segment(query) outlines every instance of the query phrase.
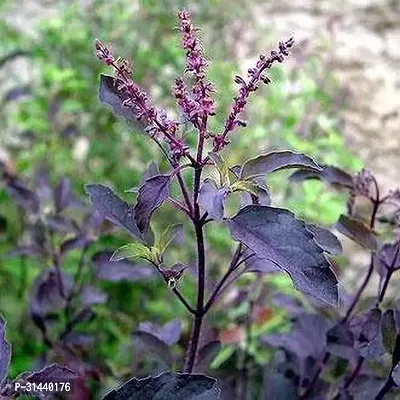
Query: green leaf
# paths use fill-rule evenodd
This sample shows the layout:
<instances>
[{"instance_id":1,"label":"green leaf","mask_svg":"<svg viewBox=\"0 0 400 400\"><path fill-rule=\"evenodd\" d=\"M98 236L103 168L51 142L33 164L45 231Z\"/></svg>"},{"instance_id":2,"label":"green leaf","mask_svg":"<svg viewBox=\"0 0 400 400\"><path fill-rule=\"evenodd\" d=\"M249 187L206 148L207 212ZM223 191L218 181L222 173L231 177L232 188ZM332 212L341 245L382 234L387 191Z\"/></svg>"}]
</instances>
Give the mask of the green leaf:
<instances>
[{"instance_id":1,"label":"green leaf","mask_svg":"<svg viewBox=\"0 0 400 400\"><path fill-rule=\"evenodd\" d=\"M234 346L229 345L221 348L217 355L214 359L211 364L211 369L217 369L223 364L230 358L231 358L235 350Z\"/></svg>"},{"instance_id":2,"label":"green leaf","mask_svg":"<svg viewBox=\"0 0 400 400\"><path fill-rule=\"evenodd\" d=\"M210 151L209 156L215 164L218 170L220 177L220 186L230 185L229 172L229 167L223 157L219 154Z\"/></svg>"},{"instance_id":3,"label":"green leaf","mask_svg":"<svg viewBox=\"0 0 400 400\"><path fill-rule=\"evenodd\" d=\"M151 250L147 246L140 242L135 242L123 246L116 250L112 256L111 255L110 261L120 261L128 258L139 259L150 260L148 261L154 260L154 256Z\"/></svg>"},{"instance_id":4,"label":"green leaf","mask_svg":"<svg viewBox=\"0 0 400 400\"><path fill-rule=\"evenodd\" d=\"M170 225L168 228L163 231L159 237L157 237L154 246L152 247L152 251L153 255L157 256L157 257L162 255L166 250L167 248L176 237L183 227L182 224L173 224L175 225Z\"/></svg>"},{"instance_id":5,"label":"green leaf","mask_svg":"<svg viewBox=\"0 0 400 400\"><path fill-rule=\"evenodd\" d=\"M387 310L383 315L381 321L381 327L382 337L383 343L385 347L389 354L392 354L394 350L396 342L397 332L396 327L396 323L394 318L394 314L393 310Z\"/></svg>"}]
</instances>

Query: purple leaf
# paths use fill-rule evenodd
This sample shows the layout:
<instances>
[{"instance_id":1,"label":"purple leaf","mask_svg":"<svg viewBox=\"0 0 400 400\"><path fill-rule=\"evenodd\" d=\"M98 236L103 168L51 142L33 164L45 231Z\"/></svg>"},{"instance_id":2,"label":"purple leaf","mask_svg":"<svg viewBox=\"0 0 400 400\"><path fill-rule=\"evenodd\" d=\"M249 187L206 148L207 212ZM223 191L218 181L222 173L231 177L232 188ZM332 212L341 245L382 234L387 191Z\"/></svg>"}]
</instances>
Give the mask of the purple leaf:
<instances>
[{"instance_id":1,"label":"purple leaf","mask_svg":"<svg viewBox=\"0 0 400 400\"><path fill-rule=\"evenodd\" d=\"M218 353L221 347L221 342L217 340L208 343L199 349L196 362L195 370L198 372L206 371L213 360Z\"/></svg>"},{"instance_id":2,"label":"purple leaf","mask_svg":"<svg viewBox=\"0 0 400 400\"><path fill-rule=\"evenodd\" d=\"M24 208L30 211L35 214L39 213L40 209L40 201L38 195L32 191L27 188L23 183L16 178L13 177L8 180L7 185L7 189L10 194L15 200L19 204Z\"/></svg>"},{"instance_id":3,"label":"purple leaf","mask_svg":"<svg viewBox=\"0 0 400 400\"><path fill-rule=\"evenodd\" d=\"M308 169L304 169L297 171L290 176L290 181L298 183L308 179L318 179L328 184L340 186L347 188L352 188L353 184L353 177L345 171L333 166L323 166L321 171L312 170Z\"/></svg>"},{"instance_id":4,"label":"purple leaf","mask_svg":"<svg viewBox=\"0 0 400 400\"><path fill-rule=\"evenodd\" d=\"M33 183L35 188L35 192L37 195L42 209L49 207L53 208L53 190L50 184L49 175L49 166L45 164L38 169L35 173L33 179Z\"/></svg>"},{"instance_id":5,"label":"purple leaf","mask_svg":"<svg viewBox=\"0 0 400 400\"><path fill-rule=\"evenodd\" d=\"M100 279L114 282L125 281L137 281L152 278L158 275L156 271L148 265L134 263L127 260L115 261L110 261L113 252L103 252L95 255L92 260L94 264L96 276Z\"/></svg>"},{"instance_id":6,"label":"purple leaf","mask_svg":"<svg viewBox=\"0 0 400 400\"><path fill-rule=\"evenodd\" d=\"M31 87L27 85L23 86L17 87L12 88L5 93L3 100L4 102L13 101L20 99L21 97L25 97L31 94Z\"/></svg>"},{"instance_id":7,"label":"purple leaf","mask_svg":"<svg viewBox=\"0 0 400 400\"><path fill-rule=\"evenodd\" d=\"M136 118L129 107L123 106L123 102L127 99L127 96L123 95L121 91L117 90L117 86L116 81L113 77L101 74L100 76L99 97L101 102L108 105L112 108L115 115L124 117L128 121L134 126L134 128L140 132L145 132L145 125L140 121Z\"/></svg>"},{"instance_id":8,"label":"purple leaf","mask_svg":"<svg viewBox=\"0 0 400 400\"><path fill-rule=\"evenodd\" d=\"M162 327L156 324L149 322L139 323L139 331L148 333L155 336L169 346L170 346L178 342L181 332L181 321L175 319L169 322Z\"/></svg>"},{"instance_id":9,"label":"purple leaf","mask_svg":"<svg viewBox=\"0 0 400 400\"><path fill-rule=\"evenodd\" d=\"M141 180L141 185L144 184L147 179L154 177L154 176L159 175L159 170L157 165L155 162L151 162L149 166L145 172L143 174Z\"/></svg>"},{"instance_id":10,"label":"purple leaf","mask_svg":"<svg viewBox=\"0 0 400 400\"><path fill-rule=\"evenodd\" d=\"M121 199L109 188L102 185L90 184L85 186L86 191L89 195L94 208L105 218L128 231L133 237L140 239L142 236L138 228L132 208L127 203Z\"/></svg>"},{"instance_id":11,"label":"purple leaf","mask_svg":"<svg viewBox=\"0 0 400 400\"><path fill-rule=\"evenodd\" d=\"M68 345L70 346L79 348L87 351L90 347L95 341L95 337L87 334L83 334L74 332L69 332L68 334L63 337L63 342Z\"/></svg>"},{"instance_id":12,"label":"purple leaf","mask_svg":"<svg viewBox=\"0 0 400 400\"><path fill-rule=\"evenodd\" d=\"M178 320L174 319L166 324L162 327L162 335L163 339L168 345L172 345L178 342L181 334L182 324L180 320Z\"/></svg>"},{"instance_id":13,"label":"purple leaf","mask_svg":"<svg viewBox=\"0 0 400 400\"><path fill-rule=\"evenodd\" d=\"M383 342L382 344L381 323L382 313L379 309L375 308L365 313L363 317L363 321L360 327L359 333L358 340L356 344L356 348L359 349L361 355L365 358L372 359L376 359L384 353Z\"/></svg>"},{"instance_id":14,"label":"purple leaf","mask_svg":"<svg viewBox=\"0 0 400 400\"><path fill-rule=\"evenodd\" d=\"M286 333L262 336L261 341L263 343L275 347L281 347L295 354L300 358L304 360L308 357L312 357L315 359L319 359L326 349L326 334L330 327L330 323L323 316L303 313L297 316L294 325L293 329L290 333Z\"/></svg>"},{"instance_id":15,"label":"purple leaf","mask_svg":"<svg viewBox=\"0 0 400 400\"><path fill-rule=\"evenodd\" d=\"M11 345L6 341L5 336L5 329L6 323L4 319L0 315L0 389L7 376L8 369L11 357Z\"/></svg>"},{"instance_id":16,"label":"purple leaf","mask_svg":"<svg viewBox=\"0 0 400 400\"><path fill-rule=\"evenodd\" d=\"M206 179L202 184L200 190L198 202L203 212L207 212L210 218L214 219L215 221L219 221L224 218L224 201L227 195L227 190L224 188L218 188L215 183L211 179Z\"/></svg>"},{"instance_id":17,"label":"purple leaf","mask_svg":"<svg viewBox=\"0 0 400 400\"><path fill-rule=\"evenodd\" d=\"M261 155L253 159L248 160L243 164L241 172L241 179L253 176L263 175L284 169L305 167L314 170L320 171L321 168L312 158L302 154L289 151L281 151L277 152L273 152L266 155Z\"/></svg>"},{"instance_id":18,"label":"purple leaf","mask_svg":"<svg viewBox=\"0 0 400 400\"><path fill-rule=\"evenodd\" d=\"M103 304L107 301L108 295L99 289L95 287L91 286L84 286L80 295L80 298L83 306L85 307L97 304Z\"/></svg>"},{"instance_id":19,"label":"purple leaf","mask_svg":"<svg viewBox=\"0 0 400 400\"><path fill-rule=\"evenodd\" d=\"M361 375L355 378L348 390L352 400L358 400L375 399L381 388L385 382L385 380L374 376Z\"/></svg>"},{"instance_id":20,"label":"purple leaf","mask_svg":"<svg viewBox=\"0 0 400 400\"><path fill-rule=\"evenodd\" d=\"M66 304L66 298L61 296L58 278L56 270L53 267L45 270L37 277L33 287L31 298L31 313L35 315L42 316L55 312L64 308ZM68 275L62 272L62 280L64 295L67 296L72 287L72 278Z\"/></svg>"},{"instance_id":21,"label":"purple leaf","mask_svg":"<svg viewBox=\"0 0 400 400\"><path fill-rule=\"evenodd\" d=\"M134 187L125 191L125 192L134 193L138 193L140 186L142 186L145 182L146 180L159 174L158 165L153 162L152 162L142 175L139 187Z\"/></svg>"},{"instance_id":22,"label":"purple leaf","mask_svg":"<svg viewBox=\"0 0 400 400\"><path fill-rule=\"evenodd\" d=\"M304 310L299 301L293 297L282 293L277 293L279 294L274 295L272 299L272 303L276 306L285 308L286 311L292 314L299 314L303 312Z\"/></svg>"},{"instance_id":23,"label":"purple leaf","mask_svg":"<svg viewBox=\"0 0 400 400\"><path fill-rule=\"evenodd\" d=\"M313 233L314 237L314 241L325 251L331 254L336 255L341 254L343 250L340 242L336 236L328 230L317 225L313 224L306 224L306 228Z\"/></svg>"},{"instance_id":24,"label":"purple leaf","mask_svg":"<svg viewBox=\"0 0 400 400\"><path fill-rule=\"evenodd\" d=\"M37 385L41 383L43 384L47 382L48 383L52 382L54 383L67 382L71 382L77 378L77 374L73 371L68 368L54 364L46 367L39 371L30 373L25 379L26 381Z\"/></svg>"},{"instance_id":25,"label":"purple leaf","mask_svg":"<svg viewBox=\"0 0 400 400\"><path fill-rule=\"evenodd\" d=\"M148 377L143 379L133 378L126 382L118 388L113 390L106 395L102 400L115 400L154 399L172 399L180 400L193 399L216 400L220 398L220 389L217 384L216 380L207 376L198 374L192 374L176 373L167 371L155 377Z\"/></svg>"},{"instance_id":26,"label":"purple leaf","mask_svg":"<svg viewBox=\"0 0 400 400\"><path fill-rule=\"evenodd\" d=\"M163 341L153 334L148 332L142 331L137 331L132 334L132 338L134 347L134 351L146 356L150 355L166 364L166 366L171 366L172 362L172 356L168 345Z\"/></svg>"},{"instance_id":27,"label":"purple leaf","mask_svg":"<svg viewBox=\"0 0 400 400\"><path fill-rule=\"evenodd\" d=\"M243 258L249 257L245 262L245 272L259 272L266 273L281 272L281 269L273 262L269 260L260 258L257 257L254 252L247 248L243 254Z\"/></svg>"},{"instance_id":28,"label":"purple leaf","mask_svg":"<svg viewBox=\"0 0 400 400\"><path fill-rule=\"evenodd\" d=\"M83 248L87 246L95 240L93 239L95 238L84 235L81 235L68 239L61 243L60 250L62 254L63 254L71 250Z\"/></svg>"},{"instance_id":29,"label":"purple leaf","mask_svg":"<svg viewBox=\"0 0 400 400\"><path fill-rule=\"evenodd\" d=\"M253 251L259 259L265 259L272 263L289 274L296 288L318 299L331 305L337 305L338 299L337 279L323 253L323 249L313 240L313 234L308 231L304 222L296 219L292 213L287 210L265 206L252 205L240 210L238 214L228 221L229 228L234 239L243 243Z\"/></svg>"},{"instance_id":30,"label":"purple leaf","mask_svg":"<svg viewBox=\"0 0 400 400\"><path fill-rule=\"evenodd\" d=\"M355 363L359 356L359 351L354 348L355 342L354 335L348 324L338 323L330 329L327 333L327 340L328 348L329 352L339 357L353 361L354 359Z\"/></svg>"},{"instance_id":31,"label":"purple leaf","mask_svg":"<svg viewBox=\"0 0 400 400\"><path fill-rule=\"evenodd\" d=\"M62 177L54 192L54 201L56 209L58 213L62 211L68 207L71 203L73 201L74 197L71 190L71 183L69 179L65 177Z\"/></svg>"},{"instance_id":32,"label":"purple leaf","mask_svg":"<svg viewBox=\"0 0 400 400\"><path fill-rule=\"evenodd\" d=\"M148 230L151 216L156 209L162 205L169 195L169 191L168 187L171 179L170 175L162 175L160 174L147 179L144 184L140 187L136 205L135 206L135 212L138 228L142 233Z\"/></svg>"},{"instance_id":33,"label":"purple leaf","mask_svg":"<svg viewBox=\"0 0 400 400\"><path fill-rule=\"evenodd\" d=\"M264 382L263 387L265 400L297 400L298 398L295 385L287 378L281 373L275 370L269 368L265 370L264 378Z\"/></svg>"},{"instance_id":34,"label":"purple leaf","mask_svg":"<svg viewBox=\"0 0 400 400\"><path fill-rule=\"evenodd\" d=\"M379 250L376 255L375 260L377 267L377 269L382 271L382 275L386 275L387 270L400 268L400 253L397 241L396 243L385 243Z\"/></svg>"},{"instance_id":35,"label":"purple leaf","mask_svg":"<svg viewBox=\"0 0 400 400\"><path fill-rule=\"evenodd\" d=\"M362 246L370 250L377 250L377 241L375 236L373 232L366 226L361 222L343 215L341 215L336 225L336 229L341 233L350 239L356 242Z\"/></svg>"},{"instance_id":36,"label":"purple leaf","mask_svg":"<svg viewBox=\"0 0 400 400\"><path fill-rule=\"evenodd\" d=\"M19 246L11 250L6 254L9 256L37 256L41 254L40 248L34 245L27 245L25 246Z\"/></svg>"},{"instance_id":37,"label":"purple leaf","mask_svg":"<svg viewBox=\"0 0 400 400\"><path fill-rule=\"evenodd\" d=\"M69 218L65 217L61 215L50 215L46 217L45 223L48 228L53 231L61 233L76 233L77 229L73 221Z\"/></svg>"}]
</instances>

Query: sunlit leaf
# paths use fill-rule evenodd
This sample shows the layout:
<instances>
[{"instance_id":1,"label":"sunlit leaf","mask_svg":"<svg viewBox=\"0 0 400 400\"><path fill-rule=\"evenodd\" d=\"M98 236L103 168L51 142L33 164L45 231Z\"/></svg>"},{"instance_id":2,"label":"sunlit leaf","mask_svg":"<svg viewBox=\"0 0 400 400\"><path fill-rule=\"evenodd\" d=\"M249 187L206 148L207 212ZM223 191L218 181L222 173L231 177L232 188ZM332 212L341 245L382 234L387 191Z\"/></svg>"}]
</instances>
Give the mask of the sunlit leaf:
<instances>
[{"instance_id":1,"label":"sunlit leaf","mask_svg":"<svg viewBox=\"0 0 400 400\"><path fill-rule=\"evenodd\" d=\"M289 274L296 288L332 305L337 305L338 299L337 279L323 253L323 249L313 240L313 234L307 230L305 223L295 218L293 214L287 210L266 206L250 205L240 210L238 214L227 222L234 239L243 243L254 252L259 259L265 259L273 263L278 267Z\"/></svg>"},{"instance_id":2,"label":"sunlit leaf","mask_svg":"<svg viewBox=\"0 0 400 400\"><path fill-rule=\"evenodd\" d=\"M341 215L338 221L335 226L338 231L350 239L356 242L362 246L370 250L377 250L377 241L374 233L366 226L361 222L344 215Z\"/></svg>"},{"instance_id":3,"label":"sunlit leaf","mask_svg":"<svg viewBox=\"0 0 400 400\"><path fill-rule=\"evenodd\" d=\"M248 178L250 177L268 174L282 169L306 167L306 168L319 171L321 168L312 158L305 155L288 151L281 151L277 152L274 152L251 159L245 162L242 167L240 178Z\"/></svg>"},{"instance_id":4,"label":"sunlit leaf","mask_svg":"<svg viewBox=\"0 0 400 400\"><path fill-rule=\"evenodd\" d=\"M151 217L154 211L162 205L169 195L169 191L168 187L171 179L170 175L160 175L162 174L148 178L140 188L137 200L137 204L135 206L135 214L139 230L143 233L148 229Z\"/></svg>"}]
</instances>

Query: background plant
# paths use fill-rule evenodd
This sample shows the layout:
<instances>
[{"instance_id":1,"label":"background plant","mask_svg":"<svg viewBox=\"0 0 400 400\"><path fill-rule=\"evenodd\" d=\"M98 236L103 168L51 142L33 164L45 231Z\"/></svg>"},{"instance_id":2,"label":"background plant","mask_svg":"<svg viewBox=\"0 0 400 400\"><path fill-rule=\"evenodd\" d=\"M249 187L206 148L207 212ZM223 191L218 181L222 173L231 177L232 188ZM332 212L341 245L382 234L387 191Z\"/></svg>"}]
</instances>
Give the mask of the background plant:
<instances>
[{"instance_id":1,"label":"background plant","mask_svg":"<svg viewBox=\"0 0 400 400\"><path fill-rule=\"evenodd\" d=\"M332 107L334 101L330 101L328 93L330 89L325 86L321 91L321 82L327 83L327 76L321 71L328 71L328 68L319 68L320 54L307 55L307 59L316 61L316 65L300 64L294 72L286 73L287 69L271 70L273 82L260 96L254 98L250 105L258 112L253 116L251 107L248 109L249 124L244 135L235 135L229 152L223 153L231 166L242 163L245 159L253 156L251 147L244 147L248 143L257 143L265 149L291 147L314 156L323 164L343 165L352 169L360 164L346 155L340 156L343 147ZM95 306L106 317L100 321L103 330L107 332L102 345L91 350L104 356L109 351L116 353L112 365L108 362L103 374L108 377L105 384L109 388L115 385L110 369L126 377L132 374L145 375L152 371L155 364L149 365L148 356L132 369L127 340L132 330L137 330L141 321L154 320L156 314L160 327L172 319L185 317L185 306L178 307L174 301L159 301L160 280L153 280L151 284L137 283L133 286L122 281L108 284L103 281L102 287L109 295L109 306L114 312L107 311L107 307ZM95 158L90 150L87 161L74 164L65 162L71 160L71 147L87 135L89 138L91 122L78 130L85 133L77 137L81 139L59 140L53 152L56 156L48 158L52 182L56 184L61 173L70 173L73 168L73 186L82 193L82 181L113 182L113 186L121 192L139 183L140 175L135 168L143 170L152 158L158 161L157 148L148 145L142 137L130 136L128 140L127 134L129 130L124 123L114 124L111 129L104 124L104 130L100 124L96 134L102 136L90 141L90 147L95 145L103 148ZM239 368L240 371L244 353L260 354L259 349L254 350L256 341L253 338L251 345L244 341L241 329L250 302L236 297L238 292L248 291L247 287L254 279L250 273L239 278L237 288L227 289L224 305L230 305L221 309L217 306L211 316L210 337L218 341L220 335L223 340L222 348L218 351L218 346L212 348L218 354L214 365L221 372ZM284 204L295 208L297 216L311 218L313 222L333 223L344 210L345 196L336 191L326 191L326 186L315 180L306 180L303 185L290 186L287 192L282 183L287 173L284 171L269 177L268 182L274 195L274 204ZM73 62L74 56L80 52L79 62L74 63L75 76L86 76L84 71L100 68L95 60L87 55L91 46L90 40L95 34L77 35L70 45L58 32L66 32L65 29L57 29L67 21L88 19L81 10L71 10L69 19L60 18L51 29L46 28L33 53L39 69L51 64L56 70L62 70L66 63ZM4 114L8 127L17 130L35 126L37 118L46 121L50 104L48 92L58 91L59 87L72 82L68 79L60 84L56 79L48 79L43 87L43 78L34 79L33 101L38 100L41 106L35 109L30 101L18 103L17 119L7 119L10 114ZM277 291L283 291L291 296L291 282L279 274L264 276L264 283L272 293L268 296L255 299L254 309L264 308L265 323L255 329L257 337L265 333L265 330L288 329L287 319L281 306L265 307L265 304L283 304L283 299L273 300ZM44 129L34 142L33 149L41 149L38 153L24 150L21 144L6 142L10 135L3 136L3 144L6 144L18 171L23 174L31 189L36 185L32 175L37 164L53 149L45 143L50 135ZM140 167L134 168L100 168L95 175L92 174L93 167L115 161L108 158L110 143L105 138L113 137L112 147L119 144L119 137L126 137L123 146L128 151L131 148L127 141L139 140L132 148L138 148L140 145L149 149L149 158L144 160ZM214 60L216 54L210 53L214 61L209 72L212 80L227 89L214 94L220 106L214 119L216 132L222 125L235 86L230 81L231 72L235 67L224 61ZM206 238L212 248L219 247L220 251L209 254L210 277L209 284L216 283L222 268L229 263L227 250L231 248L227 229L214 224L213 230L207 229ZM9 322L8 335L13 343L25 343L18 333L17 322L24 319L22 310L28 309L23 302L7 290L1 290L2 304L7 304L7 309L2 310ZM5 191L2 192L1 213L6 217L6 233L2 245L5 250L13 247L18 237L24 230L17 221L18 211ZM40 338L33 342L40 345L15 346L11 375L14 376L25 369L29 369L34 358L42 353ZM102 236L87 257L90 265L103 265L105 260L96 263L95 250L111 250L110 256L115 249L126 243L126 236L117 234ZM3 271L6 265L7 274L3 276L2 287L13 283L16 294L20 289L19 257L6 255L1 258ZM304 132L314 132L314 134L302 136L296 128L296 134L292 133L292 126L302 125L303 107L314 101L323 106L314 115L321 116L321 123L305 124ZM186 270L180 287L189 298L194 298L193 287L188 276L191 274L191 265L195 260L189 249L193 243L190 232L186 230L185 240L188 256L183 257L189 267ZM171 217L170 207L157 210L157 218L153 220L153 230L157 233L164 231L172 223L181 223L185 219L183 214ZM82 125L78 109L87 109L87 116L91 119L98 73L93 74L93 85L88 90L93 90L93 95L87 97L85 104L76 105L76 111L70 114L75 123ZM177 345L172 346L173 359L178 362L182 355L182 345L187 341L186 334L190 329L186 321L181 324L183 336ZM153 14L150 12L149 19L142 18L147 28L150 22L156 22L158 17L170 26L171 16L161 16L166 14L157 11ZM173 242L165 256L167 262L176 260L183 247ZM301 91L288 96L282 82L300 82ZM139 359L139 350L142 344L137 337L144 334L134 335L134 362ZM155 81L163 81L163 78L156 74L161 64L154 67L155 74L147 80L152 87ZM264 348L258 361L261 367L269 357L269 350ZM207 36L212 36L218 26L214 26L209 31L203 23L203 36L207 43ZM140 51L134 51L136 75L141 63ZM30 287L37 273L36 267L28 276L26 287ZM128 38L128 33L136 30L122 21L119 26L126 26L124 37ZM240 334L235 339L229 339L229 333L234 333L237 326ZM234 210L232 195L227 206L228 213ZM35 110L28 120L21 111ZM70 251L76 261L79 259L79 249ZM62 103L76 93L73 89L62 99ZM122 45L119 54L131 54L124 49L131 44ZM210 172L212 178L218 181L218 171ZM167 99L160 101L169 108L172 102ZM132 194L126 193L124 197L128 202L132 201ZM149 60L148 53L142 60L145 67ZM268 308L273 309L273 317L268 319ZM165 78L165 90L169 92L168 77ZM258 382L261 385L262 372L257 372ZM108 267L115 266L123 267L118 262L110 263ZM104 116L104 108L98 107L99 115ZM263 46L272 40L263 37ZM30 258L25 259L28 267L33 263ZM229 326L226 330L223 320L227 318ZM329 124L324 124L324 115L328 116ZM163 57L162 49L153 51ZM119 15L114 8L113 20ZM250 151L246 158L241 150ZM52 124L53 130L58 130L58 124ZM110 112L107 114L111 121L115 121ZM118 158L126 160L125 152ZM140 29L145 34L152 29ZM304 300L301 296L295 295L302 303ZM179 51L173 54L180 60ZM143 151L133 157L142 157ZM165 172L165 164L159 167ZM144 77L140 81L143 84L147 79ZM178 61L178 70L183 61ZM336 259L344 265L342 258ZM82 28L88 24L79 23ZM285 76L278 76L282 70ZM278 105L285 104L285 110ZM173 293L166 293L166 296L173 296ZM82 323L83 331L87 323ZM101 12L97 17L104 18ZM169 27L167 32L174 33ZM79 172L80 180L75 177ZM237 300L227 301L232 297ZM142 346L144 352L149 350ZM61 56L68 53L69 57Z\"/></svg>"}]
</instances>

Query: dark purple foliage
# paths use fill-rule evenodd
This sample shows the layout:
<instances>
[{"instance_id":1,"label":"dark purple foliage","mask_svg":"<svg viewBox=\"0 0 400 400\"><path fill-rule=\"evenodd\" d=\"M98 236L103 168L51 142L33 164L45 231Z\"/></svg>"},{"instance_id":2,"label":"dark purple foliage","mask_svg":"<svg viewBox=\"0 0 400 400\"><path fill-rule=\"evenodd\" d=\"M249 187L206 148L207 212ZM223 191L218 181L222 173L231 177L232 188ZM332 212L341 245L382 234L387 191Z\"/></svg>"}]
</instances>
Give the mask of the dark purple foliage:
<instances>
[{"instance_id":1,"label":"dark purple foliage","mask_svg":"<svg viewBox=\"0 0 400 400\"><path fill-rule=\"evenodd\" d=\"M95 209L105 218L117 225L123 228L135 238L141 238L142 236L138 228L133 208L120 198L109 188L103 185L97 185L91 184L86 186L86 191L89 195Z\"/></svg>"},{"instance_id":2,"label":"dark purple foliage","mask_svg":"<svg viewBox=\"0 0 400 400\"><path fill-rule=\"evenodd\" d=\"M102 252L94 255L93 259L92 259L96 276L100 279L116 282L125 280L128 281L135 281L152 278L156 276L156 272L149 265L139 264L127 260L113 261L109 261L113 253L111 252Z\"/></svg>"},{"instance_id":3,"label":"dark purple foliage","mask_svg":"<svg viewBox=\"0 0 400 400\"><path fill-rule=\"evenodd\" d=\"M185 374L165 372L155 377L149 377L142 379L133 378L117 389L115 389L106 395L102 400L114 400L121 399L128 400L154 398L165 399L165 400L173 398L177 400L193 399L197 398L210 400L219 398L220 390L215 379L203 375L191 374Z\"/></svg>"},{"instance_id":4,"label":"dark purple foliage","mask_svg":"<svg viewBox=\"0 0 400 400\"><path fill-rule=\"evenodd\" d=\"M344 215L341 215L336 225L337 230L344 235L350 238L350 239L371 250L376 250L377 246L377 241L375 236L373 232L361 222L351 218Z\"/></svg>"},{"instance_id":5,"label":"dark purple foliage","mask_svg":"<svg viewBox=\"0 0 400 400\"><path fill-rule=\"evenodd\" d=\"M307 230L306 226L303 222L296 219L293 214L286 210L264 206L252 205L244 208L228 222L233 238L243 243L253 251L259 259L264 259L288 273L297 289L301 290L329 304L336 305L338 300L337 279L323 253L323 249L313 240L313 234Z\"/></svg>"},{"instance_id":6,"label":"dark purple foliage","mask_svg":"<svg viewBox=\"0 0 400 400\"><path fill-rule=\"evenodd\" d=\"M0 393L1 389L3 383L7 376L8 368L11 357L11 345L6 341L5 336L5 328L6 324L3 318L0 316Z\"/></svg>"},{"instance_id":7,"label":"dark purple foliage","mask_svg":"<svg viewBox=\"0 0 400 400\"><path fill-rule=\"evenodd\" d=\"M181 332L181 321L177 320L173 320L162 326L158 326L157 324L150 322L144 322L139 324L139 331L148 333L156 337L165 343L170 346L178 342Z\"/></svg>"},{"instance_id":8,"label":"dark purple foliage","mask_svg":"<svg viewBox=\"0 0 400 400\"><path fill-rule=\"evenodd\" d=\"M180 116L174 119L153 103L148 93L135 82L131 63L115 55L98 40L95 45L97 57L114 70L114 76L100 75L99 99L157 145L163 156L163 165L150 164L142 176L139 186L126 191L133 202L128 203L106 186L99 184L85 185L92 204L91 210L75 198L68 177L61 177L53 189L48 168L38 169L31 185L1 165L1 176L10 197L18 208L21 221L21 238L4 257L20 257L22 271L26 272L26 261L33 256L41 268L31 288L29 317L40 335L43 350L38 362L38 371L22 373L17 382L70 381L76 385L73 399L90 398L89 382L98 381L106 375L115 375L114 365L97 359L92 350L100 338L113 333L95 332L91 325L107 306L113 307L108 314L117 321L128 313L118 311L107 287L132 285L132 290L153 285L156 277L168 288L169 294L163 293L165 303L177 299L192 318L192 330L189 337L186 321L174 319L161 326L152 321L139 322L137 309L131 310L133 355L132 372L138 375L153 374L145 379L133 378L107 395L105 399L175 399L260 398L282 400L332 400L383 399L388 395L398 396L400 384L400 303L390 304L391 279L400 267L400 190L396 189L384 194L372 171L364 168L354 175L334 166L321 165L307 155L288 151L276 151L249 159L241 165L229 165L220 152L229 145L231 134L247 124L242 119L249 99L262 83L269 84L270 78L266 74L271 66L286 59L295 43L292 38L279 43L276 50L260 55L245 77L234 77L238 89L221 130L216 132L209 120L218 112L213 93L217 90L207 77L208 62L188 10L177 13L185 56L185 72L173 83L173 93ZM270 206L272 197L266 180L272 172L296 168L288 183L317 179L348 194L347 213L339 218L335 228L369 254L369 265L360 274L353 294L338 283L344 261L341 242L329 229L301 221L289 210ZM229 263L208 254L219 250L208 243L214 222L221 222L230 232L235 249ZM0 397L17 395L7 377L12 348L5 338L5 321L0 317ZM170 214L178 220L153 236L151 228L160 226L152 221L156 211L167 202L178 211ZM112 252L102 249L104 236L115 232L115 225L131 235L130 242L116 243ZM196 267L187 268L191 260L171 260L171 251L196 244ZM282 272L288 275L298 292L282 292L279 279L264 276ZM380 278L377 295L364 300L366 288L377 272ZM61 109L58 95L49 104L49 119L53 121ZM194 240L184 235L181 220L184 216L190 222ZM0 216L0 233L7 237L9 220ZM219 378L222 394L215 379L192 373L207 371ZM167 371L157 376L153 372L177 367L188 373L183 374ZM241 204L227 202L227 197L239 191ZM265 365L260 346L268 346L269 362ZM140 299L140 305L155 294L149 289ZM63 361L66 366L46 365L52 358ZM209 368L215 356L221 365L218 369ZM370 205L369 209L359 207L359 197ZM21 297L27 283L21 278ZM210 309L217 315L209 319ZM188 144L197 141L194 150ZM241 284L231 288L239 278Z\"/></svg>"},{"instance_id":9,"label":"dark purple foliage","mask_svg":"<svg viewBox=\"0 0 400 400\"><path fill-rule=\"evenodd\" d=\"M168 187L171 179L171 175L157 175L149 178L143 183L139 189L139 192L136 205L134 209L138 228L142 233L148 230L150 219L154 211L161 206L168 197L169 193Z\"/></svg>"},{"instance_id":10,"label":"dark purple foliage","mask_svg":"<svg viewBox=\"0 0 400 400\"><path fill-rule=\"evenodd\" d=\"M209 217L216 221L221 221L224 217L224 202L227 195L228 194L226 188L218 188L216 184L210 179L205 179L200 187L199 196L199 204L203 212L207 212Z\"/></svg>"},{"instance_id":11,"label":"dark purple foliage","mask_svg":"<svg viewBox=\"0 0 400 400\"><path fill-rule=\"evenodd\" d=\"M301 167L306 168L312 171L320 171L321 169L317 163L311 158L303 154L296 153L289 151L283 151L279 152L273 152L265 155L261 155L253 159L246 161L241 168L240 177L246 179L250 177L267 174L284 169L295 168L299 168Z\"/></svg>"},{"instance_id":12,"label":"dark purple foliage","mask_svg":"<svg viewBox=\"0 0 400 400\"><path fill-rule=\"evenodd\" d=\"M317 179L322 181L328 184L340 187L351 188L353 184L353 179L352 175L341 169L333 166L328 166L324 165L326 166L321 166L322 170L301 169L293 173L290 178L291 181L298 183L308 179Z\"/></svg>"}]
</instances>

